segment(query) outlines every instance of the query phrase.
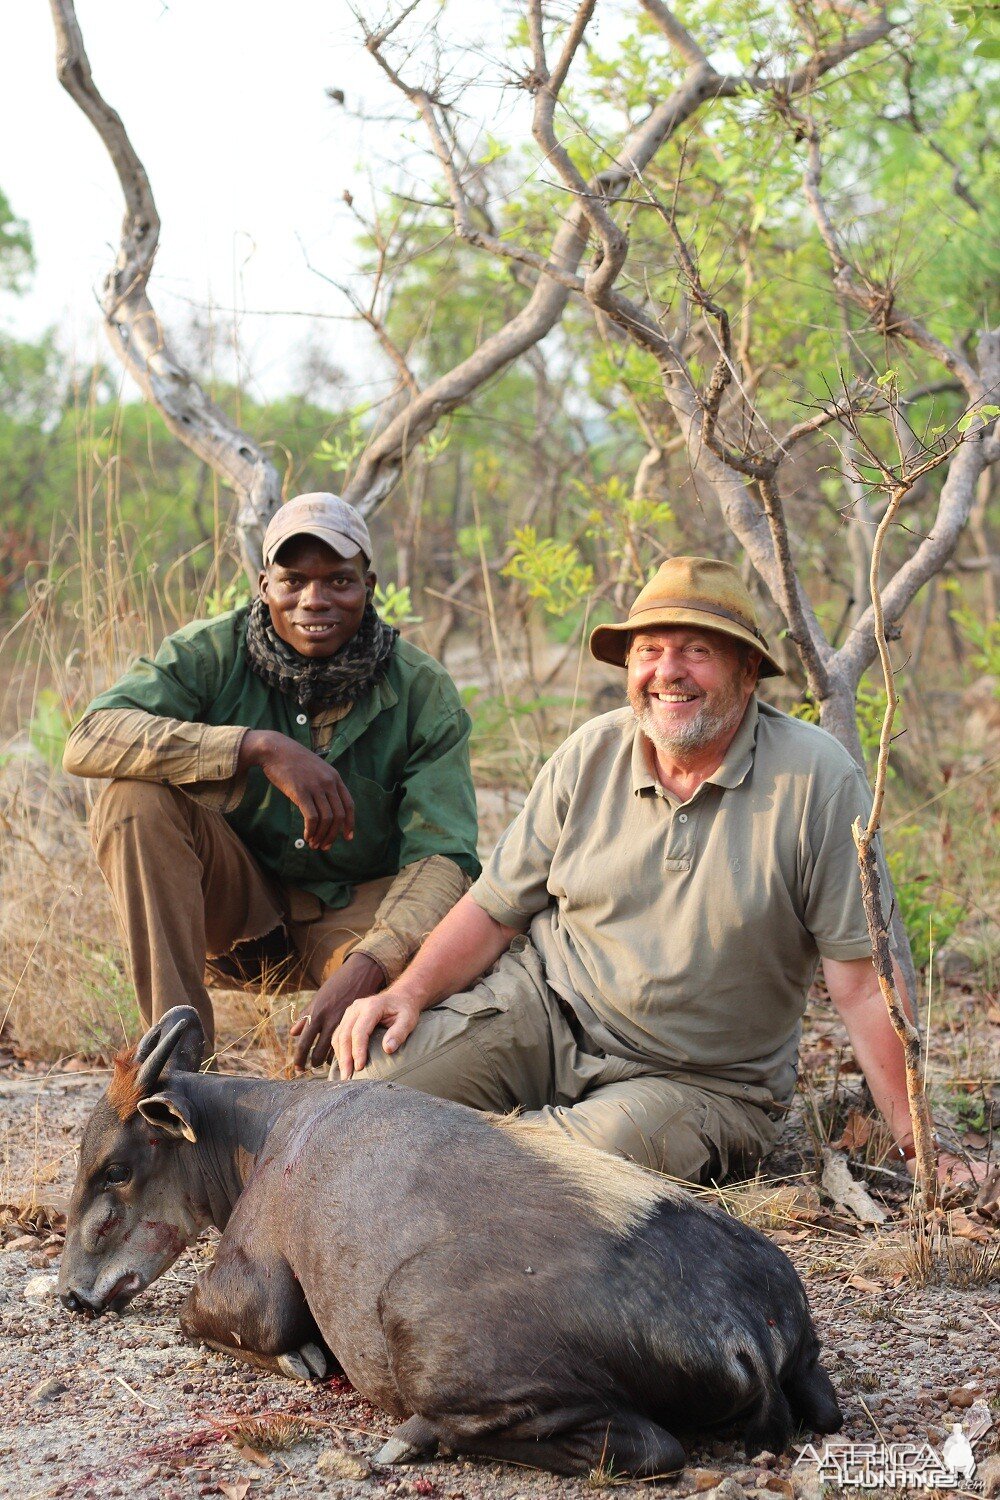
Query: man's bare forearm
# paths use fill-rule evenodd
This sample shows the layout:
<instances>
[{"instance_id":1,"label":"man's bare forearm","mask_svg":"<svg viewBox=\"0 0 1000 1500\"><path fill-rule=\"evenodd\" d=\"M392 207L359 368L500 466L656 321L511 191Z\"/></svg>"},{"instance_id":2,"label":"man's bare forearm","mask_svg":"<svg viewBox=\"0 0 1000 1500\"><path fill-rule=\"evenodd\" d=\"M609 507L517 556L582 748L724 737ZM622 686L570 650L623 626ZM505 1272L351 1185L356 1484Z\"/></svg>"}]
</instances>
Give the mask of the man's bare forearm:
<instances>
[{"instance_id":1,"label":"man's bare forearm","mask_svg":"<svg viewBox=\"0 0 1000 1500\"><path fill-rule=\"evenodd\" d=\"M465 894L428 937L413 960L391 987L395 995L423 1010L452 995L466 989L486 972L507 949L519 930L499 923L478 905L470 894Z\"/></svg>"},{"instance_id":2,"label":"man's bare forearm","mask_svg":"<svg viewBox=\"0 0 1000 1500\"><path fill-rule=\"evenodd\" d=\"M905 1144L912 1138L903 1047L893 1027L871 961L859 960L851 963L831 964L825 960L824 970L832 1000L846 1027L856 1059L863 1072L876 1105L889 1126L896 1141ZM900 971L894 964L896 985L905 1010L912 1020L912 1009Z\"/></svg>"}]
</instances>

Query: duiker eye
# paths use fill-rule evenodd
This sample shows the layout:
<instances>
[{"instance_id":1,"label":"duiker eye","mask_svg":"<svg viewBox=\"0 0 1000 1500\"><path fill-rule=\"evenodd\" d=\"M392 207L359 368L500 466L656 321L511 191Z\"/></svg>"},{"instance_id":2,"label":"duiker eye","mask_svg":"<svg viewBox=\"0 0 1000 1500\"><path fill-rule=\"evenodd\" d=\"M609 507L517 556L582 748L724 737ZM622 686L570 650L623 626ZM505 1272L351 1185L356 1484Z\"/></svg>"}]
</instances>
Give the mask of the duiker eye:
<instances>
[{"instance_id":1,"label":"duiker eye","mask_svg":"<svg viewBox=\"0 0 1000 1500\"><path fill-rule=\"evenodd\" d=\"M120 1185L126 1183L132 1175L131 1168L123 1163L112 1163L105 1169L104 1176L106 1183L113 1185Z\"/></svg>"}]
</instances>

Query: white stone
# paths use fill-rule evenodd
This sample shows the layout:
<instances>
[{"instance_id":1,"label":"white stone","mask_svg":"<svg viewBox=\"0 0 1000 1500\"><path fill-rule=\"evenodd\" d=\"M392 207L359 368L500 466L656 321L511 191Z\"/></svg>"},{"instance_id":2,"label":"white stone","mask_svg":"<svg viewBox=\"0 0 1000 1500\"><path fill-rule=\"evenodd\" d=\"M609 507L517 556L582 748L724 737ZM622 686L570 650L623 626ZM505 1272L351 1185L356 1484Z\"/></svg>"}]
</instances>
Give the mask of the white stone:
<instances>
[{"instance_id":1,"label":"white stone","mask_svg":"<svg viewBox=\"0 0 1000 1500\"><path fill-rule=\"evenodd\" d=\"M49 1274L40 1274L30 1278L25 1284L22 1295L27 1299L34 1300L45 1300L55 1296L57 1285L57 1276Z\"/></svg>"}]
</instances>

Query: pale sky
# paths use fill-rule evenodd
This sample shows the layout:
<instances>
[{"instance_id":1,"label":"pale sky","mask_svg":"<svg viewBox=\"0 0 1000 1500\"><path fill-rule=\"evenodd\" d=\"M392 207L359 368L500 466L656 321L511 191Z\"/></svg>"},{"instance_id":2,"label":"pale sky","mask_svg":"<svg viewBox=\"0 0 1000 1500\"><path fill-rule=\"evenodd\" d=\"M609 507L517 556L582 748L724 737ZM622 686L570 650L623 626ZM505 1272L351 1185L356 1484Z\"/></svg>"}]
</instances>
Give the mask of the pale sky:
<instances>
[{"instance_id":1,"label":"pale sky","mask_svg":"<svg viewBox=\"0 0 1000 1500\"><path fill-rule=\"evenodd\" d=\"M96 83L122 118L149 175L163 226L151 294L168 328L190 317L192 305L245 309L238 334L258 380L258 394L273 395L292 379L297 354L311 336L342 366L374 372L367 335L353 323L319 317L348 311L343 299L305 264L343 280L354 262L356 225L341 199L346 187L362 205L370 200L367 170L385 183L394 163L413 155L421 128L406 121L365 126L326 97L326 87L344 89L349 106L404 110L357 39L360 31L344 0L80 0L78 12ZM27 297L0 296L0 328L27 338L56 324L63 344L84 359L107 354L94 294L114 258L122 212L121 190L96 132L55 80L53 28L46 0L10 0L0 8L0 46L6 65L0 96L0 186L33 235L38 267ZM481 30L503 28L498 8L474 0L451 0L448 29L474 43ZM490 126L525 98L485 85L477 93ZM273 309L309 311L310 318L256 316Z\"/></svg>"}]
</instances>

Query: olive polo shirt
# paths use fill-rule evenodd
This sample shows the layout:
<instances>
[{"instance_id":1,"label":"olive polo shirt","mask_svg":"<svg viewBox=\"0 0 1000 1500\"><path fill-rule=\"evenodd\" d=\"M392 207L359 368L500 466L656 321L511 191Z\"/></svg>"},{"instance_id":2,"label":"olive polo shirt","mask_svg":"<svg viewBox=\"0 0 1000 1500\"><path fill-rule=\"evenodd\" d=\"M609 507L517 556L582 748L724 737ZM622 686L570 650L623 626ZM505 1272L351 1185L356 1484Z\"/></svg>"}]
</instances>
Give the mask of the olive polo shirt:
<instances>
[{"instance_id":1,"label":"olive polo shirt","mask_svg":"<svg viewBox=\"0 0 1000 1500\"><path fill-rule=\"evenodd\" d=\"M223 815L259 862L284 885L314 893L328 908L347 906L355 885L385 877L429 856L446 855L471 877L480 871L476 855L477 817L468 746L471 722L444 667L413 645L397 640L385 677L333 725L331 739L320 753L342 776L355 804L355 839L336 839L328 851L311 850L305 843L303 814L255 767L249 771L241 799ZM104 709L136 709L167 719L205 725L275 730L312 749L310 717L289 697L266 685L249 667L245 644L247 607L210 620L193 622L167 638L153 658L141 658L118 682L88 705L87 716ZM198 774L231 774L232 768L213 767Z\"/></svg>"},{"instance_id":2,"label":"olive polo shirt","mask_svg":"<svg viewBox=\"0 0 1000 1500\"><path fill-rule=\"evenodd\" d=\"M783 1103L794 1090L800 1022L819 956L845 960L871 956L851 824L867 815L871 798L863 772L834 738L753 698L722 764L685 803L678 802L656 779L629 707L594 719L569 738L542 769L521 813L503 836L470 894L496 921L525 931L542 956L549 984L574 1012L587 1035L608 1055L663 1064L664 1071L712 1077Z\"/></svg>"}]
</instances>

